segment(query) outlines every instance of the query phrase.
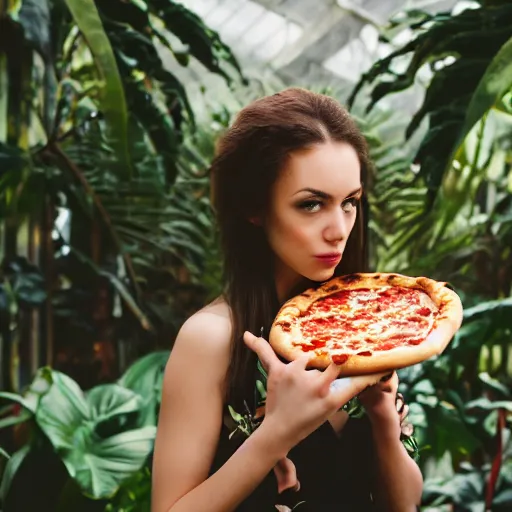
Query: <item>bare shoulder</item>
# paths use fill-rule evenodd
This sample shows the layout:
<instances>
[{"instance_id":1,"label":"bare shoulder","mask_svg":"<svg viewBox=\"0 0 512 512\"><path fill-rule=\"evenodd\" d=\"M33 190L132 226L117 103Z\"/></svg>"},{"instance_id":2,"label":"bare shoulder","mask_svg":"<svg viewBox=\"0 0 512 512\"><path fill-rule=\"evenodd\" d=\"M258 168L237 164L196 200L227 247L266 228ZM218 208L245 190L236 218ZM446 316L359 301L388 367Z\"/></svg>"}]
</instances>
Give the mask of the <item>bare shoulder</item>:
<instances>
[{"instance_id":1,"label":"bare shoulder","mask_svg":"<svg viewBox=\"0 0 512 512\"><path fill-rule=\"evenodd\" d=\"M216 301L190 317L183 325L179 332L173 347L165 370L153 462L152 511L168 511L174 503L206 479L214 458L221 429L226 375L229 366L232 326L228 306L221 301Z\"/></svg>"},{"instance_id":2,"label":"bare shoulder","mask_svg":"<svg viewBox=\"0 0 512 512\"><path fill-rule=\"evenodd\" d=\"M226 302L223 299L219 298L204 307L193 315L185 322L184 326L196 328L196 327L200 327L205 323L207 323L214 326L215 330L228 330L231 335L231 324L232 326L230 309Z\"/></svg>"},{"instance_id":3,"label":"bare shoulder","mask_svg":"<svg viewBox=\"0 0 512 512\"><path fill-rule=\"evenodd\" d=\"M199 364L203 362L209 365L216 365L220 372L225 371L229 363L231 341L232 325L229 307L224 301L218 299L197 312L184 323L179 332L172 350L170 360L186 358L189 364Z\"/></svg>"}]
</instances>

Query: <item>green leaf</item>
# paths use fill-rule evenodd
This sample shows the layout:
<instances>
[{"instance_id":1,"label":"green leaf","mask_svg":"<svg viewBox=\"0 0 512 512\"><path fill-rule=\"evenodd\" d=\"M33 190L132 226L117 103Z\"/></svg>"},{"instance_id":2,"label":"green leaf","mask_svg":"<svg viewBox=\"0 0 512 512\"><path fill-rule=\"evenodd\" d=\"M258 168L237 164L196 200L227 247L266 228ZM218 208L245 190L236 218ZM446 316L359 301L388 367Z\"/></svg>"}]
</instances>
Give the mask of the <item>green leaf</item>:
<instances>
[{"instance_id":1,"label":"green leaf","mask_svg":"<svg viewBox=\"0 0 512 512\"><path fill-rule=\"evenodd\" d=\"M491 411L499 409L503 409L509 412L512 412L512 401L503 401L505 400L497 401L491 401L486 398L482 397L477 399L467 402L465 406L467 410L472 409L487 411Z\"/></svg>"},{"instance_id":2,"label":"green leaf","mask_svg":"<svg viewBox=\"0 0 512 512\"><path fill-rule=\"evenodd\" d=\"M128 431L103 439L91 437L88 441L66 456L63 460L68 470L85 494L95 499L104 499L113 496L117 491L122 482L131 476L142 467L151 451L156 433L156 426L147 426L142 428Z\"/></svg>"},{"instance_id":3,"label":"green leaf","mask_svg":"<svg viewBox=\"0 0 512 512\"><path fill-rule=\"evenodd\" d=\"M501 398L511 398L511 394L509 389L504 385L496 379L492 378L487 372L483 372L478 375L479 379Z\"/></svg>"},{"instance_id":4,"label":"green leaf","mask_svg":"<svg viewBox=\"0 0 512 512\"><path fill-rule=\"evenodd\" d=\"M142 396L117 384L107 384L97 386L92 389L86 394L86 398L90 411L90 418L97 423L107 420L118 415L130 413L139 410L142 403Z\"/></svg>"},{"instance_id":5,"label":"green leaf","mask_svg":"<svg viewBox=\"0 0 512 512\"><path fill-rule=\"evenodd\" d=\"M35 412L35 409L34 404L26 400L21 396L14 393L8 392L0 392L0 398L2 398L19 404L25 408L33 413Z\"/></svg>"},{"instance_id":6,"label":"green leaf","mask_svg":"<svg viewBox=\"0 0 512 512\"><path fill-rule=\"evenodd\" d=\"M512 297L500 299L484 302L465 310L464 315L464 320L472 320L486 314L489 318L497 319L501 317L505 317L510 315L512 311Z\"/></svg>"},{"instance_id":7,"label":"green leaf","mask_svg":"<svg viewBox=\"0 0 512 512\"><path fill-rule=\"evenodd\" d=\"M189 47L189 52L204 65L207 69L224 77L229 84L232 78L219 66L222 61L230 63L238 72L242 76L240 68L237 60L231 51L221 40L217 33L205 26L201 18L182 5L166 0L147 0L147 4L151 12L163 20L167 29Z\"/></svg>"},{"instance_id":8,"label":"green leaf","mask_svg":"<svg viewBox=\"0 0 512 512\"><path fill-rule=\"evenodd\" d=\"M36 412L36 418L37 422L57 450L73 450L83 434L80 429L87 425L91 428L93 424L88 405L82 391L76 382L66 375L53 370L52 375L53 384L48 392L41 398L39 406Z\"/></svg>"},{"instance_id":9,"label":"green leaf","mask_svg":"<svg viewBox=\"0 0 512 512\"><path fill-rule=\"evenodd\" d=\"M132 390L144 398L144 402L141 408L139 424L143 426L148 425L156 425L156 419L158 406L161 397L163 376L165 367L170 353L169 351L161 351L148 354L132 364L118 381L120 385Z\"/></svg>"},{"instance_id":10,"label":"green leaf","mask_svg":"<svg viewBox=\"0 0 512 512\"><path fill-rule=\"evenodd\" d=\"M484 504L482 501L485 481L482 474L478 472L473 472L465 474L457 474L447 480L435 482L427 482L424 489L423 498L425 501L430 502L437 497L444 497L445 500L437 502L438 504L445 503L453 503L463 506L463 510L474 511L480 511L484 510Z\"/></svg>"},{"instance_id":11,"label":"green leaf","mask_svg":"<svg viewBox=\"0 0 512 512\"><path fill-rule=\"evenodd\" d=\"M13 415L0 419L0 429L6 428L15 425L25 422L33 416L33 414L25 409L15 416Z\"/></svg>"},{"instance_id":12,"label":"green leaf","mask_svg":"<svg viewBox=\"0 0 512 512\"><path fill-rule=\"evenodd\" d=\"M13 479L22 463L30 451L31 447L31 444L27 444L19 450L10 457L6 465L4 472L2 476L2 481L0 487L0 501L5 502L10 487Z\"/></svg>"},{"instance_id":13,"label":"green leaf","mask_svg":"<svg viewBox=\"0 0 512 512\"><path fill-rule=\"evenodd\" d=\"M264 380L265 385L268 378L268 375L266 371L261 363L261 362L258 358L257 365L258 372L263 376Z\"/></svg>"},{"instance_id":14,"label":"green leaf","mask_svg":"<svg viewBox=\"0 0 512 512\"><path fill-rule=\"evenodd\" d=\"M493 506L501 505L505 505L509 507L512 507L512 490L510 487L509 489L505 489L501 492L498 492L495 496L492 502Z\"/></svg>"},{"instance_id":15,"label":"green leaf","mask_svg":"<svg viewBox=\"0 0 512 512\"><path fill-rule=\"evenodd\" d=\"M228 405L228 409L232 418L237 422L242 422L244 418L243 417L243 416L235 411L231 405Z\"/></svg>"},{"instance_id":16,"label":"green leaf","mask_svg":"<svg viewBox=\"0 0 512 512\"><path fill-rule=\"evenodd\" d=\"M114 416L136 411L140 400L137 394L117 384L101 385L88 392L86 397L75 381L61 373L53 371L53 386L42 398L36 413L36 419L39 426L49 439L71 476L85 494L95 499L102 499L114 495L123 480L139 469L149 455L155 435L155 427L151 426L127 431L103 439L96 433L98 424Z\"/></svg>"},{"instance_id":17,"label":"green leaf","mask_svg":"<svg viewBox=\"0 0 512 512\"><path fill-rule=\"evenodd\" d=\"M19 404L24 408L17 416L9 416L0 420L0 428L5 428L26 421L35 414L39 404L40 399L50 388L52 380L50 370L45 367L39 369L30 385L23 396L14 393L4 392L0 392L0 397Z\"/></svg>"},{"instance_id":18,"label":"green leaf","mask_svg":"<svg viewBox=\"0 0 512 512\"><path fill-rule=\"evenodd\" d=\"M437 393L433 384L430 380L427 379L423 379L414 385L411 390L411 393L417 394L434 395Z\"/></svg>"},{"instance_id":19,"label":"green leaf","mask_svg":"<svg viewBox=\"0 0 512 512\"><path fill-rule=\"evenodd\" d=\"M500 49L491 61L479 83L472 97L467 110L465 120L458 136L458 146L462 143L472 128L483 116L486 112L499 102L502 98L512 87L512 36Z\"/></svg>"},{"instance_id":20,"label":"green leaf","mask_svg":"<svg viewBox=\"0 0 512 512\"><path fill-rule=\"evenodd\" d=\"M113 147L115 148L121 171L125 176L130 176L132 168L128 140L128 113L125 98L125 93L111 44L105 32L98 12L93 0L65 0L65 1L93 56L96 67L102 81L102 92L100 100L100 106L109 125Z\"/></svg>"},{"instance_id":21,"label":"green leaf","mask_svg":"<svg viewBox=\"0 0 512 512\"><path fill-rule=\"evenodd\" d=\"M48 0L23 0L21 6L19 13L19 21L23 28L25 38L40 54L46 62L50 57L51 50L50 43L50 12Z\"/></svg>"},{"instance_id":22,"label":"green leaf","mask_svg":"<svg viewBox=\"0 0 512 512\"><path fill-rule=\"evenodd\" d=\"M266 390L263 383L259 380L257 380L256 383L256 387L260 396L261 400L265 400L266 398Z\"/></svg>"},{"instance_id":23,"label":"green leaf","mask_svg":"<svg viewBox=\"0 0 512 512\"><path fill-rule=\"evenodd\" d=\"M464 421L463 415L451 404L441 401L436 405L428 404L423 400L420 402L429 406L424 408L427 415L427 423L432 430L430 435L434 436L432 442L435 452L436 457L439 458L448 450L453 454L468 454L473 452L480 444L480 440L475 437Z\"/></svg>"},{"instance_id":24,"label":"green leaf","mask_svg":"<svg viewBox=\"0 0 512 512\"><path fill-rule=\"evenodd\" d=\"M154 392L157 384L163 372L171 351L160 351L148 354L138 360L130 366L119 380L119 384L135 391L145 397L148 392Z\"/></svg>"}]
</instances>

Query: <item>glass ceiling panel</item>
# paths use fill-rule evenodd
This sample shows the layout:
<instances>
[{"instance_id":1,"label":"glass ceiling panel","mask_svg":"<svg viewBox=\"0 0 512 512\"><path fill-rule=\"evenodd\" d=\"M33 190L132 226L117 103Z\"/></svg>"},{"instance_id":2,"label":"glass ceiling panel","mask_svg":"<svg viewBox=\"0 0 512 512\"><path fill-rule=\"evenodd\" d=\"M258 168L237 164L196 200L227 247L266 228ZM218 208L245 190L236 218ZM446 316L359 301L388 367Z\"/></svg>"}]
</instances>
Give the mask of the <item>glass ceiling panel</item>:
<instances>
[{"instance_id":1,"label":"glass ceiling panel","mask_svg":"<svg viewBox=\"0 0 512 512\"><path fill-rule=\"evenodd\" d=\"M289 45L293 44L301 35L304 30L298 24L253 0L182 0L182 4L201 16L207 25L218 32L226 43L231 46L238 57L245 61L253 59L261 63L267 63L275 57Z\"/></svg>"},{"instance_id":2,"label":"glass ceiling panel","mask_svg":"<svg viewBox=\"0 0 512 512\"><path fill-rule=\"evenodd\" d=\"M392 45L378 41L378 27L385 24L390 17L399 11L418 8L433 12L452 9L456 5L467 7L474 2L469 0L353 0L179 0L184 5L203 19L207 26L218 32L223 41L229 45L240 62L245 74L264 86L264 82L300 85L307 87L329 86L343 95L352 88L363 72L367 71L371 64L411 37L405 30ZM227 87L223 80L207 71L202 65L194 61L186 68L177 66L172 56L165 56L165 51L162 58L177 76L186 83L189 90L198 92L193 95L195 109L205 102L228 97ZM412 103L420 100L423 92L413 91L410 98L400 108L413 107ZM397 73L407 64L407 59L397 62ZM422 80L428 81L429 77L421 75Z\"/></svg>"},{"instance_id":3,"label":"glass ceiling panel","mask_svg":"<svg viewBox=\"0 0 512 512\"><path fill-rule=\"evenodd\" d=\"M380 0L180 0L184 5L202 17L206 24L218 32L223 40L231 46L244 68L266 67L278 72L288 66L284 75L298 81L306 77L297 74L307 70L322 70L336 80L353 82L375 59L383 56L392 50L389 45L378 42L376 25L383 24L393 13L403 9L420 8L432 11L452 8L457 2L453 0ZM470 0L458 3L469 4Z\"/></svg>"}]
</instances>

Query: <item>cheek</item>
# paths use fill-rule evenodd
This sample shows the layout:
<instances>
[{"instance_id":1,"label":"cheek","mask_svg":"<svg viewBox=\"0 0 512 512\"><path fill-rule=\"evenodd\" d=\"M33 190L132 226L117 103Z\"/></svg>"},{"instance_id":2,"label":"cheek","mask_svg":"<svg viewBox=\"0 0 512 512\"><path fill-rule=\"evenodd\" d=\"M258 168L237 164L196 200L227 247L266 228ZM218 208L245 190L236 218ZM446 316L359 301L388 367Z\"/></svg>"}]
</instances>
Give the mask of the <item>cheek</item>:
<instances>
[{"instance_id":1,"label":"cheek","mask_svg":"<svg viewBox=\"0 0 512 512\"><path fill-rule=\"evenodd\" d=\"M310 241L311 237L311 228L304 223L298 222L288 228L288 237L297 245L302 245Z\"/></svg>"},{"instance_id":2,"label":"cheek","mask_svg":"<svg viewBox=\"0 0 512 512\"><path fill-rule=\"evenodd\" d=\"M311 222L296 214L288 211L286 215L281 215L275 219L273 225L274 237L274 242L282 246L285 244L289 248L293 247L294 251L311 241L311 239L315 232L315 229Z\"/></svg>"}]
</instances>

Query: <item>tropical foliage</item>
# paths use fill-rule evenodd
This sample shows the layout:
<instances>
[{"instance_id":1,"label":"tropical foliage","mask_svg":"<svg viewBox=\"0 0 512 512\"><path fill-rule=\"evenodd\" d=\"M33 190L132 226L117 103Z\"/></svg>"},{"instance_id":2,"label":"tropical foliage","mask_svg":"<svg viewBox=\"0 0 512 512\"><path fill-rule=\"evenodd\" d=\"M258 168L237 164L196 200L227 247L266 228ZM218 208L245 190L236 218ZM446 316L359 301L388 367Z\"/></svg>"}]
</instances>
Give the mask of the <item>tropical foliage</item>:
<instances>
[{"instance_id":1,"label":"tropical foliage","mask_svg":"<svg viewBox=\"0 0 512 512\"><path fill-rule=\"evenodd\" d=\"M21 448L9 458L4 471L0 492L0 498L5 510L34 510L43 502L46 510L100 510L106 506L108 498L115 496L123 484L133 485L133 481L149 473L148 465L155 435L163 372L169 352L154 352L134 363L116 383L98 385L84 393L75 381L66 375L46 367L41 369L23 396L5 392L0 392L0 397L17 405L11 414L0 421L0 427L16 425L16 434L23 442ZM21 491L32 474L36 482L29 493ZM115 500L124 499L121 491ZM43 471L46 476L43 480L38 473Z\"/></svg>"},{"instance_id":2,"label":"tropical foliage","mask_svg":"<svg viewBox=\"0 0 512 512\"><path fill-rule=\"evenodd\" d=\"M129 369L116 384L111 384L131 360L162 345L168 348L184 317L203 303L209 291L198 279L208 262L208 253L213 242L211 215L204 185L206 166L192 141L201 138L185 87L173 72L181 66L198 63L231 84L244 79L230 50L197 16L178 3L168 0L24 0L0 2L0 377L1 399L9 402L0 409L2 486L1 500L5 510L34 510L44 503L51 510L103 510L106 505L124 507L133 500L133 485L145 486L158 409L162 363L168 353L155 352ZM35 482L30 493L25 493L26 480ZM39 478L51 474L52 481Z\"/></svg>"},{"instance_id":3,"label":"tropical foliage","mask_svg":"<svg viewBox=\"0 0 512 512\"><path fill-rule=\"evenodd\" d=\"M185 87L171 70L195 61L231 83L242 78L234 55L200 19L180 4L167 0L65 0L25 0L0 3L0 216L3 221L3 267L0 286L0 309L2 317L2 387L14 390L27 383L28 368L17 368L18 355L29 345L40 347L32 352L46 355L26 364L33 368L47 362L76 376L86 387L116 377L118 341L122 340L125 362L161 343L167 345L186 315L203 301L206 291L197 278L204 268L211 230L208 202L200 196L198 168L184 150L183 140L194 135L195 121ZM33 268L23 275L22 257L41 267L44 278L35 282ZM24 297L18 296L13 271L18 283L25 282ZM27 302L29 280L33 293Z\"/></svg>"},{"instance_id":4,"label":"tropical foliage","mask_svg":"<svg viewBox=\"0 0 512 512\"><path fill-rule=\"evenodd\" d=\"M511 395L512 281L512 156L510 142L512 137L512 8L509 2L484 2L456 14L444 13L433 15L418 11L398 14L382 36L389 40L405 29L412 31L411 41L375 64L361 79L351 98L352 103L363 90L370 93L369 111L384 97L411 88L420 75L430 75L422 104L405 129L405 138L409 140L416 131L421 130L421 144L407 167L394 155L377 167L371 205L376 246L376 264L379 269L426 275L447 280L462 296L465 307L463 326L446 352L439 358L402 372L402 386L411 404L412 420L418 427L424 474L427 478L424 497L425 506L452 505L451 510L508 510L512 504Z\"/></svg>"},{"instance_id":5,"label":"tropical foliage","mask_svg":"<svg viewBox=\"0 0 512 512\"><path fill-rule=\"evenodd\" d=\"M0 2L0 214L3 262L0 271L0 328L2 389L0 419L2 481L0 495L4 510L35 510L42 502L62 511L143 512L149 510L151 449L158 412L163 370L168 351L152 352L118 375L129 360L172 340L184 317L218 292L220 268L210 211L207 170L216 135L229 123L233 112L219 101L206 121L196 122L185 87L172 71L195 60L230 83L242 76L232 53L200 19L172 0L29 0ZM512 6L505 0L473 3L473 7L434 15L418 10L397 14L381 34L384 41L409 31L410 41L379 61L363 76L348 101L369 142L373 162L368 185L370 205L371 266L380 270L426 275L448 281L464 299L464 324L443 356L400 372L401 390L407 398L421 451L420 463L425 477L424 510L510 510L512 503L512 445L510 441L512 409L512 321ZM384 100L400 98L401 92L419 88L426 81L423 103L402 131L403 120L390 113ZM33 379L35 360L20 369L15 363L34 339L38 324L54 345ZM265 90L240 90L240 106L257 95L276 91L273 85ZM370 97L366 111L359 105L366 92ZM31 494L25 492L26 482L32 482ZM41 482L41 473L53 478Z\"/></svg>"}]
</instances>

